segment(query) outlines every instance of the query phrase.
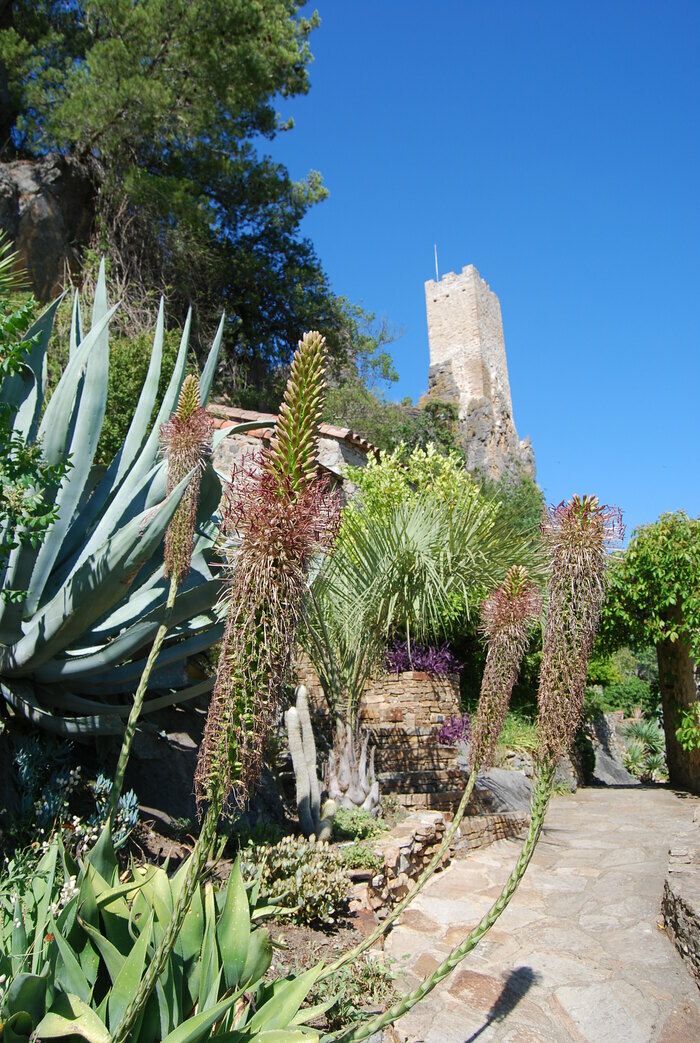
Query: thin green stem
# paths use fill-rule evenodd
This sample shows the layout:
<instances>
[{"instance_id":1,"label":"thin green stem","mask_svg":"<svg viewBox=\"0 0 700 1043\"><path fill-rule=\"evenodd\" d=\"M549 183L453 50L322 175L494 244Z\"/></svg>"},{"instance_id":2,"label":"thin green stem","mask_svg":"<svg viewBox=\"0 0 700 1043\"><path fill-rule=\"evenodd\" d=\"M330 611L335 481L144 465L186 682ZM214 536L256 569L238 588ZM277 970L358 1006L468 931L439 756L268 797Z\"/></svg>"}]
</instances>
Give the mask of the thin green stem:
<instances>
[{"instance_id":1,"label":"thin green stem","mask_svg":"<svg viewBox=\"0 0 700 1043\"><path fill-rule=\"evenodd\" d=\"M204 818L201 831L186 867L183 883L174 905L172 916L160 942L136 991L113 1035L113 1043L128 1043L133 1029L165 968L179 935L196 889L199 885L202 874L213 848L222 804L218 800L211 803Z\"/></svg>"},{"instance_id":2,"label":"thin green stem","mask_svg":"<svg viewBox=\"0 0 700 1043\"><path fill-rule=\"evenodd\" d=\"M169 628L178 588L177 576L171 576L163 621L157 631L136 691L125 729L109 800L107 822L110 832L113 828L119 801L122 792L126 770L138 722L152 671Z\"/></svg>"},{"instance_id":3,"label":"thin green stem","mask_svg":"<svg viewBox=\"0 0 700 1043\"><path fill-rule=\"evenodd\" d=\"M322 1037L321 1043L359 1043L393 1023L409 1011L438 985L476 946L496 922L508 905L516 891L526 871L540 837L552 791L554 775L554 764L548 761L540 766L531 801L531 822L527 836L517 862L498 898L474 929L418 987L398 1001L384 1013L370 1020L353 1025Z\"/></svg>"},{"instance_id":4,"label":"thin green stem","mask_svg":"<svg viewBox=\"0 0 700 1043\"><path fill-rule=\"evenodd\" d=\"M361 941L355 948L341 955L338 959L323 970L318 979L320 981L328 977L349 962L357 958L381 938L421 890L430 878L448 850L463 818L470 800L477 777L478 767L474 766L471 772L461 799L449 828L446 832L438 849L408 892L369 936Z\"/></svg>"}]
</instances>

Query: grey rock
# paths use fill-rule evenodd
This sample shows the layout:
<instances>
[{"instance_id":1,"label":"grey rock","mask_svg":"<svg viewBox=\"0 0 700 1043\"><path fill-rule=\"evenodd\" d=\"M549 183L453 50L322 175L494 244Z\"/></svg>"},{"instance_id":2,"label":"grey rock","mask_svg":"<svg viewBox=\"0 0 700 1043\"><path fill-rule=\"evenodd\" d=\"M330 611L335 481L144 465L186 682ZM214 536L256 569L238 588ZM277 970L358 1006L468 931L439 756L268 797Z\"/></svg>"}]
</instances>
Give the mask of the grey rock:
<instances>
[{"instance_id":1,"label":"grey rock","mask_svg":"<svg viewBox=\"0 0 700 1043\"><path fill-rule=\"evenodd\" d=\"M598 785L621 786L640 785L639 780L630 774L625 767L623 762L624 752L615 735L614 724L607 715L599 714L589 726L589 733L593 746L595 757L595 764L592 775L591 782Z\"/></svg>"},{"instance_id":2,"label":"grey rock","mask_svg":"<svg viewBox=\"0 0 700 1043\"><path fill-rule=\"evenodd\" d=\"M49 300L59 292L65 284L68 272L77 270L82 249L88 244L94 216L95 182L86 166L71 157L50 154L36 160L16 160L0 164L0 227L14 243L20 262L27 270L33 292L41 301Z\"/></svg>"},{"instance_id":3,"label":"grey rock","mask_svg":"<svg viewBox=\"0 0 700 1043\"><path fill-rule=\"evenodd\" d=\"M531 792L531 783L521 772L498 768L492 768L487 771L479 774L475 786L475 797L480 812L487 814L499 814L512 811L527 812L530 806Z\"/></svg>"}]
</instances>

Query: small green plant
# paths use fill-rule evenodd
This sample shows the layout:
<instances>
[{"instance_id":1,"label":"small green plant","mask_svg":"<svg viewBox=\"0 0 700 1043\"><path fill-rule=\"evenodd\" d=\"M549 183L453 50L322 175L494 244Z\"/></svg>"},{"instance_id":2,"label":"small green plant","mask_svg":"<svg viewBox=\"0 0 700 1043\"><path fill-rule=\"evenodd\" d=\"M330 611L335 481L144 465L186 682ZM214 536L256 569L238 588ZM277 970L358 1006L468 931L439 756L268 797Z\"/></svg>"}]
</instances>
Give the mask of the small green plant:
<instances>
[{"instance_id":1,"label":"small green plant","mask_svg":"<svg viewBox=\"0 0 700 1043\"><path fill-rule=\"evenodd\" d=\"M340 848L339 851L344 867L349 870L358 869L364 869L377 872L383 868L384 860L372 847L367 841L355 841Z\"/></svg>"},{"instance_id":2,"label":"small green plant","mask_svg":"<svg viewBox=\"0 0 700 1043\"><path fill-rule=\"evenodd\" d=\"M626 728L626 737L631 740L628 745L625 754L625 765L630 773L644 782L663 781L667 776L664 752L664 738L663 733L657 721L653 720L640 720L632 723Z\"/></svg>"},{"instance_id":3,"label":"small green plant","mask_svg":"<svg viewBox=\"0 0 700 1043\"><path fill-rule=\"evenodd\" d=\"M259 891L261 896L281 908L280 918L289 922L304 924L329 925L335 923L345 912L348 897L349 881L341 857L326 843L302 838L286 837L276 845L257 847L253 853L244 852L242 866L244 877L253 880L259 872Z\"/></svg>"},{"instance_id":4,"label":"small green plant","mask_svg":"<svg viewBox=\"0 0 700 1043\"><path fill-rule=\"evenodd\" d=\"M538 748L538 736L537 727L535 723L517 711L509 711L506 716L503 727L498 740L498 745L502 748L532 752L536 752Z\"/></svg>"},{"instance_id":5,"label":"small green plant","mask_svg":"<svg viewBox=\"0 0 700 1043\"><path fill-rule=\"evenodd\" d=\"M309 994L309 1000L315 1004L331 1004L325 1014L328 1031L336 1031L351 1022L364 1020L393 1001L396 996L396 983L397 974L394 962L380 954L372 952L364 954L353 963L341 968L332 975L316 984Z\"/></svg>"},{"instance_id":6,"label":"small green plant","mask_svg":"<svg viewBox=\"0 0 700 1043\"><path fill-rule=\"evenodd\" d=\"M387 827L382 820L375 817L370 813L360 808L338 808L334 823L334 834L337 840L359 840L375 838L385 832Z\"/></svg>"}]
</instances>

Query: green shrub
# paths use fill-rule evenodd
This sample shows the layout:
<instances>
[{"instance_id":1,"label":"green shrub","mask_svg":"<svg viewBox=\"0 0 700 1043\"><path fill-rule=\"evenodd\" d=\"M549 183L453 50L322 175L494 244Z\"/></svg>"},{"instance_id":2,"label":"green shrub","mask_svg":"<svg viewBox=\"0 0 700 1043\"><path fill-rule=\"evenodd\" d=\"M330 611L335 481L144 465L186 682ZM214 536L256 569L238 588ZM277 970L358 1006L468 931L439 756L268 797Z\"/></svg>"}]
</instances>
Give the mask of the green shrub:
<instances>
[{"instance_id":1,"label":"green shrub","mask_svg":"<svg viewBox=\"0 0 700 1043\"><path fill-rule=\"evenodd\" d=\"M325 1004L332 1000L332 1005L326 1012L327 1028L331 1031L338 1030L352 1022L366 1019L374 1010L387 1008L396 998L395 982L397 975L392 962L380 954L368 952L315 985L307 999L314 1004Z\"/></svg>"},{"instance_id":2,"label":"green shrub","mask_svg":"<svg viewBox=\"0 0 700 1043\"><path fill-rule=\"evenodd\" d=\"M625 756L625 765L630 773L644 782L659 781L666 778L667 774L664 752L665 747L663 731L656 720L643 720L634 722L626 728L626 736L633 741L628 744Z\"/></svg>"},{"instance_id":3,"label":"green shrub","mask_svg":"<svg viewBox=\"0 0 700 1043\"><path fill-rule=\"evenodd\" d=\"M517 711L508 711L497 745L504 748L534 752L538 749L539 741L536 724L532 721Z\"/></svg>"},{"instance_id":4,"label":"green shrub","mask_svg":"<svg viewBox=\"0 0 700 1043\"><path fill-rule=\"evenodd\" d=\"M349 809L340 807L337 812L334 821L334 838L340 840L354 840L371 839L380 835L386 831L386 826L379 820L366 811L360 808Z\"/></svg>"},{"instance_id":5,"label":"green shrub","mask_svg":"<svg viewBox=\"0 0 700 1043\"><path fill-rule=\"evenodd\" d=\"M243 875L252 880L259 874L259 892L261 897L281 908L281 919L300 924L332 925L345 911L348 898L349 880L340 857L327 843L292 837L286 837L277 844L243 851Z\"/></svg>"},{"instance_id":6,"label":"green shrub","mask_svg":"<svg viewBox=\"0 0 700 1043\"><path fill-rule=\"evenodd\" d=\"M372 846L367 841L355 841L340 848L339 851L344 867L349 870L356 869L364 869L378 872L383 868L384 862L383 858L373 850Z\"/></svg>"}]
</instances>

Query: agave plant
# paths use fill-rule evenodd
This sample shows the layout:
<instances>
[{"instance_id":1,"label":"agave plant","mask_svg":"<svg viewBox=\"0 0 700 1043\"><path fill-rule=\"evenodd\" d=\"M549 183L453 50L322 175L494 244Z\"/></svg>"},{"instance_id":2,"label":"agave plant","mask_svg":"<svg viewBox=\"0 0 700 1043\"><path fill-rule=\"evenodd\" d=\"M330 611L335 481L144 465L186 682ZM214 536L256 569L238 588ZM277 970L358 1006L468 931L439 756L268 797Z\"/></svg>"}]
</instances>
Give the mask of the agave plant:
<instances>
[{"instance_id":1,"label":"agave plant","mask_svg":"<svg viewBox=\"0 0 700 1043\"><path fill-rule=\"evenodd\" d=\"M186 864L173 876L156 866L133 866L121 876L106 833L84 862L75 866L55 840L48 848L25 894L0 895L0 971L7 984L0 999L1 1036L12 1043L34 1039L83 1039L93 1043L109 1043L168 921L187 870ZM217 893L209 882L197 889L173 951L158 982L157 989L129 1037L131 1043L196 1043L221 1036L229 1040L315 1040L318 1034L301 1023L327 1010L328 1004L298 1012L321 970L318 966L295 978L264 982L273 955L269 933L259 923L277 910L274 906L258 906L259 876L248 895L236 862L225 888Z\"/></svg>"},{"instance_id":2,"label":"agave plant","mask_svg":"<svg viewBox=\"0 0 700 1043\"><path fill-rule=\"evenodd\" d=\"M46 404L46 353L59 300L51 305L28 332L33 344L22 370L4 379L0 399L11 405L14 430L28 444L40 444L48 465L69 459L68 473L52 492L57 516L40 546L17 546L7 564L1 585L29 592L23 601L0 605L0 684L4 699L19 713L39 726L60 734L115 734L121 732L129 706L109 699L133 693L144 666L144 656L165 614L168 587L163 558L163 536L188 484L187 476L168 493L167 466L159 451L159 431L175 408L185 375L191 318L187 317L173 374L156 417L151 424L160 376L165 321L163 303L159 310L147 376L124 443L103 474L94 461L106 407L109 358L109 322L116 308L108 306L103 265L97 283L90 330L84 331L78 296L73 305L68 365ZM210 681L189 685L183 668L186 658L211 646L223 633L222 610L216 608L219 585L211 570L216 527L213 517L221 496L221 485L210 462L203 473L191 572L180 587L170 619L171 628L152 675L151 688L166 693L148 701L144 713L186 700L211 688ZM201 377L201 399L204 404L211 389L223 333L223 316ZM259 421L216 433L214 448L226 435L261 425Z\"/></svg>"}]
</instances>

